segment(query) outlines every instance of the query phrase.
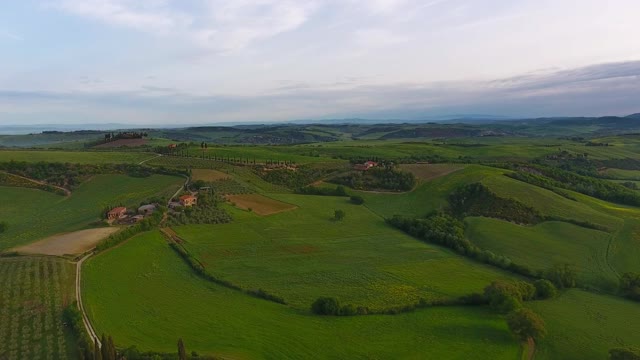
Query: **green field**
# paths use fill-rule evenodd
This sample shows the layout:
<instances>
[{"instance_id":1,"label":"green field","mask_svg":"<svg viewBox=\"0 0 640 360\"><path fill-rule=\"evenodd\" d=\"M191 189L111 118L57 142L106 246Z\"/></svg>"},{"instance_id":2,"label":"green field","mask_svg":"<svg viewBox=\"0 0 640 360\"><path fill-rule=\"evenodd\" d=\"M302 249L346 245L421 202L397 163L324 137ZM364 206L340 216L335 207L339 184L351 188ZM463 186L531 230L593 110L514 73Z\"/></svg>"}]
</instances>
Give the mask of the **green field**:
<instances>
[{"instance_id":1,"label":"green field","mask_svg":"<svg viewBox=\"0 0 640 360\"><path fill-rule=\"evenodd\" d=\"M0 218L8 223L8 230L0 236L0 251L16 246L21 245L55 234L82 229L88 226L92 222L99 220L101 211L106 207L121 204L137 207L141 201L156 196L171 196L179 187L184 179L176 177L161 175L153 175L147 178L136 178L123 175L98 175L83 184L68 197L59 196L39 190L9 187L0 187Z\"/></svg>"},{"instance_id":2,"label":"green field","mask_svg":"<svg viewBox=\"0 0 640 360\"><path fill-rule=\"evenodd\" d=\"M383 217L390 217L394 215L415 216L420 217L424 216L433 211L440 210L447 206L448 202L448 195L456 188L464 185L481 181L488 177L501 176L504 170L484 166L474 165L468 165L463 169L447 175L428 181L421 182L412 192L400 194L396 194L364 192L358 192L365 200L365 206Z\"/></svg>"},{"instance_id":3,"label":"green field","mask_svg":"<svg viewBox=\"0 0 640 360\"><path fill-rule=\"evenodd\" d=\"M518 264L525 265L535 270L545 270L556 264L562 264L566 263L574 265L582 283L608 288L617 287L617 277L608 262L607 251L611 235L601 231L593 230L562 222L545 222L535 226L522 226L496 219L477 217L470 217L465 219L467 227L466 235L474 244L498 254L505 255Z\"/></svg>"},{"instance_id":4,"label":"green field","mask_svg":"<svg viewBox=\"0 0 640 360\"><path fill-rule=\"evenodd\" d=\"M127 243L89 260L83 273L85 305L97 332L111 334L117 344L124 346L136 344L140 349L174 352L177 338L182 336L189 351L241 359L356 358L417 358L468 359L471 353L475 359L518 359L520 351L519 346L507 331L504 320L483 308L439 307L393 316L383 315L352 317L321 317L267 301L250 297L237 291L222 287L196 277L192 272L168 246L160 235L154 232L138 236Z\"/></svg>"},{"instance_id":5,"label":"green field","mask_svg":"<svg viewBox=\"0 0 640 360\"><path fill-rule=\"evenodd\" d=\"M306 310L315 299L321 296L334 296L346 303L378 309L415 303L421 298L452 298L480 291L493 280L511 277L508 273L464 259L440 248L423 243L391 228L380 218L364 207L350 204L346 198L293 195L272 195L275 199L298 206L298 209L266 217L248 216L240 218L229 224L178 227L174 229L186 242L185 247L203 263L212 274L247 289L263 289L282 298L295 307ZM339 222L331 220L335 208L346 211L346 218ZM455 276L456 282L450 281L450 276Z\"/></svg>"},{"instance_id":6,"label":"green field","mask_svg":"<svg viewBox=\"0 0 640 360\"><path fill-rule=\"evenodd\" d=\"M132 163L136 164L147 159L157 156L151 153L135 152L116 152L108 151L100 152L78 151L60 151L28 150L0 150L0 162L16 161L33 162L54 162L90 164L123 163Z\"/></svg>"},{"instance_id":7,"label":"green field","mask_svg":"<svg viewBox=\"0 0 640 360\"><path fill-rule=\"evenodd\" d=\"M76 345L73 337L63 321L62 312L74 299L75 293L74 283L75 277L75 266L64 260L46 257L21 257L17 258L0 258L0 319L0 359L67 359L75 357Z\"/></svg>"},{"instance_id":8,"label":"green field","mask_svg":"<svg viewBox=\"0 0 640 360\"><path fill-rule=\"evenodd\" d=\"M585 203L569 199L546 189L535 186L504 176L497 176L484 178L482 182L499 196L506 198L511 198L519 201L537 210L543 215L560 217L566 219L573 219L588 222L605 227L612 230L622 225L621 219L607 214L592 207Z\"/></svg>"},{"instance_id":9,"label":"green field","mask_svg":"<svg viewBox=\"0 0 640 360\"><path fill-rule=\"evenodd\" d=\"M610 296L595 294L579 290L570 290L556 299L539 302L532 302L527 304L543 317L547 325L548 335L546 339L538 343L536 359L596 360L608 359L608 350L612 348L633 346L637 347L640 342L640 304Z\"/></svg>"}]
</instances>

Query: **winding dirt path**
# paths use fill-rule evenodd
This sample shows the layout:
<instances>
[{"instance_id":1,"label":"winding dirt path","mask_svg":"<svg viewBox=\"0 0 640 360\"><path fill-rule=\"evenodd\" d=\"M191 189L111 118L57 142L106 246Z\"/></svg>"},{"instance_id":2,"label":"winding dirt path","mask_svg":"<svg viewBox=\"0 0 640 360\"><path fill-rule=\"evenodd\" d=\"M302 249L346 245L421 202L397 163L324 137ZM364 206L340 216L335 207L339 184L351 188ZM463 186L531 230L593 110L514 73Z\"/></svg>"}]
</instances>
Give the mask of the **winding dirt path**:
<instances>
[{"instance_id":1,"label":"winding dirt path","mask_svg":"<svg viewBox=\"0 0 640 360\"><path fill-rule=\"evenodd\" d=\"M157 154L156 156L146 159L138 163L138 165L141 165L147 162L163 156L162 154Z\"/></svg>"},{"instance_id":2,"label":"winding dirt path","mask_svg":"<svg viewBox=\"0 0 640 360\"><path fill-rule=\"evenodd\" d=\"M81 271L83 262L93 255L93 253L89 253L81 259L80 259L76 265L76 281L75 285L76 291L76 300L80 311L82 315L83 321L85 328L91 339L93 343L97 342L100 347L101 345L100 339L95 332L85 311L82 300L81 285Z\"/></svg>"}]
</instances>

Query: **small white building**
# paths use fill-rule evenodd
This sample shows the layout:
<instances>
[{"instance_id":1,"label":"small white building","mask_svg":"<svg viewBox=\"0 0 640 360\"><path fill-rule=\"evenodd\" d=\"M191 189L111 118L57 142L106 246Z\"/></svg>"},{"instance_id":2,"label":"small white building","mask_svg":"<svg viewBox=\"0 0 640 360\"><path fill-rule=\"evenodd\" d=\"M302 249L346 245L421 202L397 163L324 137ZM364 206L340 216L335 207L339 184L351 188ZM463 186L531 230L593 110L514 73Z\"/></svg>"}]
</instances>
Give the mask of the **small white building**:
<instances>
[{"instance_id":1,"label":"small white building","mask_svg":"<svg viewBox=\"0 0 640 360\"><path fill-rule=\"evenodd\" d=\"M143 215L149 215L153 213L157 209L156 205L151 204L147 204L147 205L140 206L138 209L138 214Z\"/></svg>"}]
</instances>

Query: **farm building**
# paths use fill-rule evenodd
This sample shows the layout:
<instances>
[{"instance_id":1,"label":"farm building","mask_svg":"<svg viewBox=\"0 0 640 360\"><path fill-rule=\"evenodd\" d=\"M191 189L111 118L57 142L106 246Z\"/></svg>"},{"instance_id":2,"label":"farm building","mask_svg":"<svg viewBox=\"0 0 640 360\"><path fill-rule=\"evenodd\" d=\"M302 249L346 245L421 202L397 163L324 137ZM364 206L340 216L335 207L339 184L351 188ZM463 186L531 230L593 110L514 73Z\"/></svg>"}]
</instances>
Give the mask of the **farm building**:
<instances>
[{"instance_id":1,"label":"farm building","mask_svg":"<svg viewBox=\"0 0 640 360\"><path fill-rule=\"evenodd\" d=\"M127 209L124 207L117 207L110 210L107 214L107 219L110 220L116 220L124 217L126 214Z\"/></svg>"},{"instance_id":2,"label":"farm building","mask_svg":"<svg viewBox=\"0 0 640 360\"><path fill-rule=\"evenodd\" d=\"M156 206L152 204L149 204L141 206L138 209L138 214L143 215L149 215L153 213L156 209Z\"/></svg>"},{"instance_id":3,"label":"farm building","mask_svg":"<svg viewBox=\"0 0 640 360\"><path fill-rule=\"evenodd\" d=\"M174 209L182 207L182 203L173 201L169 203L168 206L170 209Z\"/></svg>"},{"instance_id":4,"label":"farm building","mask_svg":"<svg viewBox=\"0 0 640 360\"><path fill-rule=\"evenodd\" d=\"M373 161L368 161L362 164L358 164L354 165L354 170L362 171L366 171L373 167L379 166L378 165L378 163Z\"/></svg>"},{"instance_id":5,"label":"farm building","mask_svg":"<svg viewBox=\"0 0 640 360\"><path fill-rule=\"evenodd\" d=\"M196 197L192 195L184 195L179 198L180 202L181 205L185 207L190 207L197 204L197 197Z\"/></svg>"}]
</instances>

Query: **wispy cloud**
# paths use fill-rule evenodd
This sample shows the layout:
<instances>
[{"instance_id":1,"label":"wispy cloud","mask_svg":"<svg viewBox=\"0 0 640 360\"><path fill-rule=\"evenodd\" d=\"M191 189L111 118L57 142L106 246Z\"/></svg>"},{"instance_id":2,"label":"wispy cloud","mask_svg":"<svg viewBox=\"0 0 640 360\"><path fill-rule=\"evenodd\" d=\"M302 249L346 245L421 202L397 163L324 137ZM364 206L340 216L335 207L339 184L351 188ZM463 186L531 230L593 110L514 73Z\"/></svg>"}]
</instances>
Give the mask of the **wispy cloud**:
<instances>
[{"instance_id":1,"label":"wispy cloud","mask_svg":"<svg viewBox=\"0 0 640 360\"><path fill-rule=\"evenodd\" d=\"M635 62L615 63L515 77L498 81L478 82L459 82L346 87L319 86L303 83L284 82L284 86L276 92L259 96L202 96L187 94L172 88L146 86L137 91L104 93L0 91L0 105L36 104L42 109L66 107L89 109L83 118L103 116L95 109L109 109L130 114L130 121L149 123L164 119L168 125L186 117L192 122L211 123L216 121L283 120L298 118L337 118L357 116L382 119L387 118L400 119L468 112L515 116L596 115L622 115L640 110L636 100L640 95L640 61Z\"/></svg>"},{"instance_id":2,"label":"wispy cloud","mask_svg":"<svg viewBox=\"0 0 640 360\"><path fill-rule=\"evenodd\" d=\"M18 41L23 40L23 37L17 34L7 30L0 29L0 40L3 39L14 41Z\"/></svg>"},{"instance_id":3,"label":"wispy cloud","mask_svg":"<svg viewBox=\"0 0 640 360\"><path fill-rule=\"evenodd\" d=\"M60 0L56 7L70 14L95 20L114 26L126 27L158 35L182 38L202 48L222 52L231 52L244 48L253 42L266 39L298 27L305 23L310 15L317 8L318 2L311 0L243 0L227 1L215 0L189 1L167 0L142 0L138 1L114 0ZM181 11L181 5L190 4L198 10L195 11Z\"/></svg>"}]
</instances>

